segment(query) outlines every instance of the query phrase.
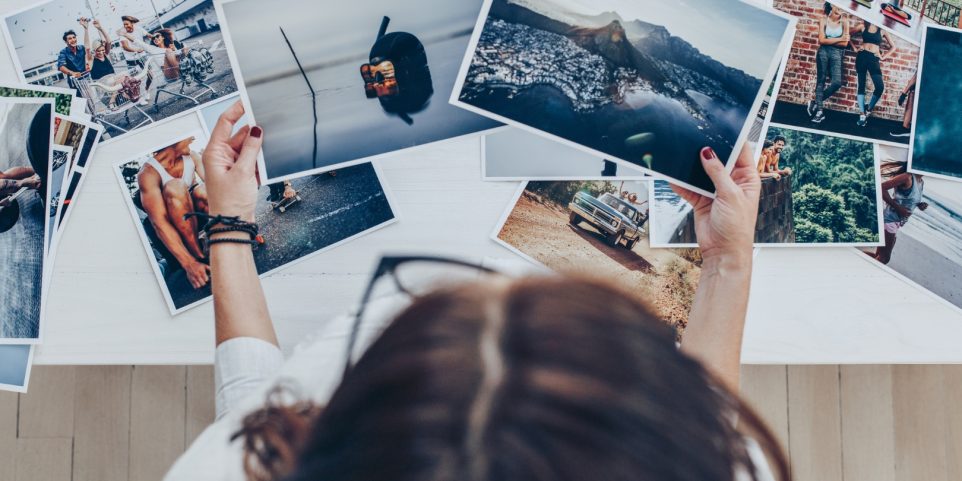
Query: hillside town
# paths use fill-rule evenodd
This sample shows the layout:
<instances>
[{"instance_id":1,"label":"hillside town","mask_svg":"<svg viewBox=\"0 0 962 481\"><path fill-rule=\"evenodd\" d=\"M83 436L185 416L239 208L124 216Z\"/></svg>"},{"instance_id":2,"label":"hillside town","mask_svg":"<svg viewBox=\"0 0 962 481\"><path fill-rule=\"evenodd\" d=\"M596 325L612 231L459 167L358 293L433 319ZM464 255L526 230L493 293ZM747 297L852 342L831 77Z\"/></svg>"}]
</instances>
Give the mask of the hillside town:
<instances>
[{"instance_id":1,"label":"hillside town","mask_svg":"<svg viewBox=\"0 0 962 481\"><path fill-rule=\"evenodd\" d=\"M584 49L563 36L499 19L490 19L480 37L476 53L467 76L466 90L469 96L473 84L477 89L510 88L516 92L535 85L550 85L560 90L572 103L573 109L578 112L591 111L611 103L621 103L630 92L652 89L652 85L639 77L633 69L614 66L603 58Z\"/></svg>"}]
</instances>

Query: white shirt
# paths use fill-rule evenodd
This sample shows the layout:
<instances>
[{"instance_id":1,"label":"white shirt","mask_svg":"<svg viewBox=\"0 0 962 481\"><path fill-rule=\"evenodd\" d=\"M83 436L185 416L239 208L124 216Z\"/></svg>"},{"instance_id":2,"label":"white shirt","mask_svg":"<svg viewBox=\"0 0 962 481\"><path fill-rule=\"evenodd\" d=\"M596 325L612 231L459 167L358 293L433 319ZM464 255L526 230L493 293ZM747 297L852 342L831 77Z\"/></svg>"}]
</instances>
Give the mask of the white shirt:
<instances>
[{"instance_id":1,"label":"white shirt","mask_svg":"<svg viewBox=\"0 0 962 481\"><path fill-rule=\"evenodd\" d=\"M133 32L128 33L125 28L121 27L117 32L118 38L122 41L127 40L131 47L137 49L146 49L147 46L143 39L148 35L146 30L139 26L135 25ZM145 53L131 52L121 47L125 60L130 61L141 59ZM126 37L131 36L133 40Z\"/></svg>"}]
</instances>

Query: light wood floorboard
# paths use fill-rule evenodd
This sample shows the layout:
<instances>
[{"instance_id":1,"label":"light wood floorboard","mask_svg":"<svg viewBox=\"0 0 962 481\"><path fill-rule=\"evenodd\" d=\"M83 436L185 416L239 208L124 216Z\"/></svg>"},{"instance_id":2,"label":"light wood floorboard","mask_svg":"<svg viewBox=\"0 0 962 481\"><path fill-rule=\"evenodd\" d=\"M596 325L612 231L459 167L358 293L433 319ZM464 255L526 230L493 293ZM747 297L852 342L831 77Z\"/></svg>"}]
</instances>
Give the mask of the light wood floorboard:
<instances>
[{"instance_id":1,"label":"light wood floorboard","mask_svg":"<svg viewBox=\"0 0 962 481\"><path fill-rule=\"evenodd\" d=\"M742 382L743 397L766 419L787 452L797 481L952 481L962 479L962 410L958 406L962 393L962 366L745 366ZM0 480L138 481L159 479L174 460L213 420L214 410L212 367L117 366L41 367L34 368L30 394L21 395L0 392L0 468Z\"/></svg>"}]
</instances>

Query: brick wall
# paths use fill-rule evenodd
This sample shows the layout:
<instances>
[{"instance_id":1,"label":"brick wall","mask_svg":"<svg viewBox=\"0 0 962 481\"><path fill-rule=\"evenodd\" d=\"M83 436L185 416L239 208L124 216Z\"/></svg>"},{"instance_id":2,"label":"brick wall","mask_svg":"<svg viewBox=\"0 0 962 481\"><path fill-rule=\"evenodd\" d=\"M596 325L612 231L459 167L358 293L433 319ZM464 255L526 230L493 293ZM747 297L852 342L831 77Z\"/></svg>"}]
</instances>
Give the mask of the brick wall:
<instances>
[{"instance_id":1,"label":"brick wall","mask_svg":"<svg viewBox=\"0 0 962 481\"><path fill-rule=\"evenodd\" d=\"M816 81L816 55L818 48L818 21L823 13L824 2L819 0L774 0L774 7L799 18L798 29L787 64L778 100L798 104L805 104L813 98ZM911 77L916 73L920 53L919 48L894 35L889 34L895 46L896 53L881 63L886 90L875 111L876 116L900 121L905 110L897 104L899 94ZM848 49L843 60L843 88L825 104L827 109L857 113L857 80L855 68L856 54L852 49ZM853 45L857 47L861 45L861 34L854 34L852 40ZM844 14L852 22L861 23L861 19L853 15ZM873 86L869 85L866 95L870 98Z\"/></svg>"}]
</instances>

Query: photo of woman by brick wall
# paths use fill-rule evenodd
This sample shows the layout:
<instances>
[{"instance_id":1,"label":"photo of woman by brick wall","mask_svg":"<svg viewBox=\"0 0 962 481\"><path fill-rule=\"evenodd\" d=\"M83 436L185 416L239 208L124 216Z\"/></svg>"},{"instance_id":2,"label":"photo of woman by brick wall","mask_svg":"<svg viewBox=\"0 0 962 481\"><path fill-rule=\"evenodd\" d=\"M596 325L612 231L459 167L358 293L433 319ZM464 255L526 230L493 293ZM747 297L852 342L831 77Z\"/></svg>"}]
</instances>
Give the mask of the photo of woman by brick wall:
<instances>
[{"instance_id":1,"label":"photo of woman by brick wall","mask_svg":"<svg viewBox=\"0 0 962 481\"><path fill-rule=\"evenodd\" d=\"M908 145L911 130L914 95L920 52L918 47L878 26L839 8L832 3L819 0L774 0L774 7L799 18L799 23L772 115L772 123L812 131L829 133L849 138L895 145Z\"/></svg>"}]
</instances>

